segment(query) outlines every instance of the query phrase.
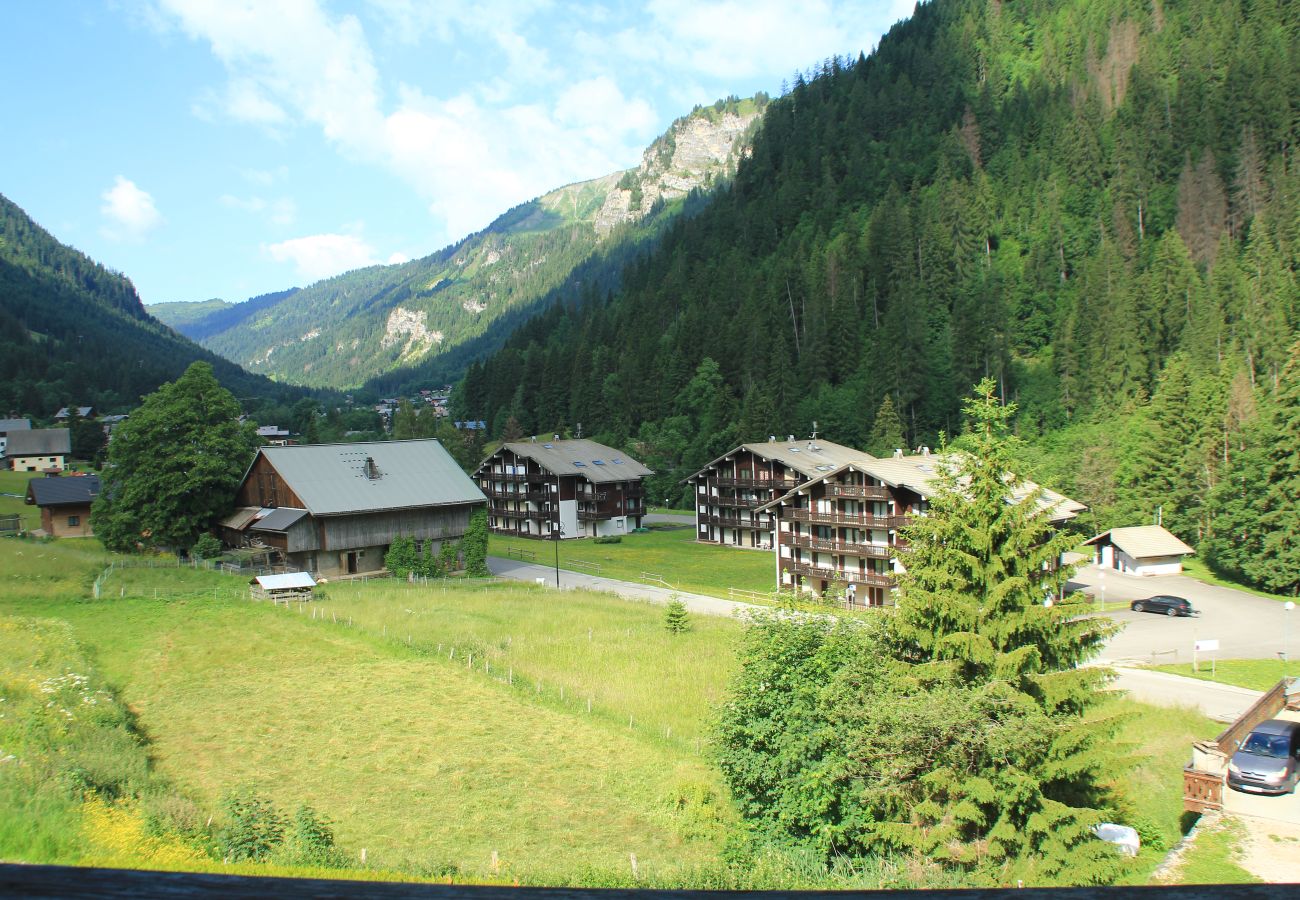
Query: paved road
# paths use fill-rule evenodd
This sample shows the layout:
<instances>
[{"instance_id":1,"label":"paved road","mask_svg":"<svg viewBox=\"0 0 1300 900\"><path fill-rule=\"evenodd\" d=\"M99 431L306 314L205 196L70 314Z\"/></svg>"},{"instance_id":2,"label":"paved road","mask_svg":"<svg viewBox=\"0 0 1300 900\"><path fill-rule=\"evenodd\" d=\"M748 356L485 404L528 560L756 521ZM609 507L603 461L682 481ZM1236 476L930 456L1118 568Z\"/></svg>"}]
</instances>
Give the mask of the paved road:
<instances>
[{"instance_id":1,"label":"paved road","mask_svg":"<svg viewBox=\"0 0 1300 900\"><path fill-rule=\"evenodd\" d=\"M1119 610L1111 615L1125 626L1123 631L1109 642L1104 655L1113 662L1191 662L1194 642L1199 639L1216 639L1220 642L1219 659L1274 658L1286 648L1293 656L1300 655L1300 608L1288 613L1280 602L1224 587L1211 586L1182 575L1138 577L1090 566L1080 567L1070 585L1099 598L1104 583L1104 600L1129 602L1157 594L1171 594L1187 598L1203 614L1196 618L1171 618L1162 615ZM1202 653L1202 662L1210 657Z\"/></svg>"},{"instance_id":2,"label":"paved road","mask_svg":"<svg viewBox=\"0 0 1300 900\"><path fill-rule=\"evenodd\" d=\"M1155 705L1196 708L1208 717L1224 722L1234 721L1261 696L1260 692L1234 686L1192 679L1166 673L1116 665L1117 678L1113 687L1126 691L1135 699Z\"/></svg>"},{"instance_id":3,"label":"paved road","mask_svg":"<svg viewBox=\"0 0 1300 900\"><path fill-rule=\"evenodd\" d=\"M614 593L619 595L666 605L674 595L685 604L689 611L700 614L731 617L765 609L756 605L733 601L656 586L624 581L560 569L559 574L561 588L568 589L581 588ZM556 585L556 571L554 567L489 556L488 565L493 575L516 580L540 582L552 587Z\"/></svg>"}]
</instances>

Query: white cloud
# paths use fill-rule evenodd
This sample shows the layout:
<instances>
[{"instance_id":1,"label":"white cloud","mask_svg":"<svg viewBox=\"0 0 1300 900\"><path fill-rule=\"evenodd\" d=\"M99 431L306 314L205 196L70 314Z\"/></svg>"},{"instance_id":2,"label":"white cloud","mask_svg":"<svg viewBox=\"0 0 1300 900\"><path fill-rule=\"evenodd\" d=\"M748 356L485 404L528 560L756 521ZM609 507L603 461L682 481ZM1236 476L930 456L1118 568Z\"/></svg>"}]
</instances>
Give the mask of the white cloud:
<instances>
[{"instance_id":1,"label":"white cloud","mask_svg":"<svg viewBox=\"0 0 1300 900\"><path fill-rule=\"evenodd\" d=\"M361 267L377 264L375 249L362 238L349 234L327 233L295 238L264 247L274 261L294 264L300 276L309 283Z\"/></svg>"},{"instance_id":2,"label":"white cloud","mask_svg":"<svg viewBox=\"0 0 1300 900\"><path fill-rule=\"evenodd\" d=\"M229 194L225 194L218 198L218 202L224 207L262 215L271 223L277 225L290 225L296 220L297 208L292 198L282 197L269 201L259 196L241 197Z\"/></svg>"},{"instance_id":3,"label":"white cloud","mask_svg":"<svg viewBox=\"0 0 1300 900\"><path fill-rule=\"evenodd\" d=\"M107 222L100 232L112 240L140 240L149 231L161 223L162 218L151 195L137 186L133 181L119 175L112 186L101 195L104 202L100 210Z\"/></svg>"},{"instance_id":4,"label":"white cloud","mask_svg":"<svg viewBox=\"0 0 1300 900\"><path fill-rule=\"evenodd\" d=\"M386 261L387 264L392 265L403 264L410 261L411 258L407 254L397 251L389 255Z\"/></svg>"}]
</instances>

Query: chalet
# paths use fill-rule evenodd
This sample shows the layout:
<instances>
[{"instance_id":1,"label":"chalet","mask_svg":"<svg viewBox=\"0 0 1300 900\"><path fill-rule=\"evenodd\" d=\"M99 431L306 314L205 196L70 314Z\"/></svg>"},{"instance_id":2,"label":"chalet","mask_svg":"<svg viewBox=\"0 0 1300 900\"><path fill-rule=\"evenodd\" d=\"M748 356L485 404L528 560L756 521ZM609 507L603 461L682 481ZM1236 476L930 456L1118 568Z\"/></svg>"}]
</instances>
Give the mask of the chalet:
<instances>
[{"instance_id":1,"label":"chalet","mask_svg":"<svg viewBox=\"0 0 1300 900\"><path fill-rule=\"evenodd\" d=\"M890 604L900 567L893 556L902 545L898 533L915 515L924 515L942 473L941 466L951 464L951 458L925 452L849 463L813 477L757 511L770 514L775 522L777 583L786 588L823 593L834 583L842 583L854 605L877 606ZM1040 501L1055 523L1064 523L1087 507L1044 488ZM1019 502L1039 486L1024 481L1009 492L1008 502Z\"/></svg>"},{"instance_id":2,"label":"chalet","mask_svg":"<svg viewBox=\"0 0 1300 900\"><path fill-rule=\"evenodd\" d=\"M8 435L3 456L8 467L15 471L31 472L40 471L63 471L66 467L66 461L71 452L69 428L50 429L33 429L12 431Z\"/></svg>"},{"instance_id":3,"label":"chalet","mask_svg":"<svg viewBox=\"0 0 1300 900\"><path fill-rule=\"evenodd\" d=\"M76 407L64 407L54 414L55 421L62 423L66 423L73 418L80 418L87 419L92 417L94 412L93 406L80 406Z\"/></svg>"},{"instance_id":4,"label":"chalet","mask_svg":"<svg viewBox=\"0 0 1300 900\"><path fill-rule=\"evenodd\" d=\"M1183 557L1196 551L1160 525L1113 528L1085 542L1094 547L1096 564L1101 567L1112 568L1125 573L1144 576L1181 573Z\"/></svg>"},{"instance_id":5,"label":"chalet","mask_svg":"<svg viewBox=\"0 0 1300 900\"><path fill-rule=\"evenodd\" d=\"M712 462L686 480L694 485L696 526L695 533L697 541L771 550L773 518L770 512L759 510L790 490L809 480L853 462L863 463L875 459L870 454L818 438L797 442L792 435L782 442L771 436L767 442L742 444Z\"/></svg>"},{"instance_id":6,"label":"chalet","mask_svg":"<svg viewBox=\"0 0 1300 900\"><path fill-rule=\"evenodd\" d=\"M91 506L100 489L100 478L95 475L77 475L73 476L35 478L29 481L26 494L26 504L38 506L41 516L41 529L48 535L54 537L81 537L93 535L90 519Z\"/></svg>"},{"instance_id":7,"label":"chalet","mask_svg":"<svg viewBox=\"0 0 1300 900\"><path fill-rule=\"evenodd\" d=\"M31 430L30 420L25 418L8 418L6 419L0 419L0 457L4 456L8 436L11 432Z\"/></svg>"},{"instance_id":8,"label":"chalet","mask_svg":"<svg viewBox=\"0 0 1300 900\"><path fill-rule=\"evenodd\" d=\"M410 537L439 549L442 542L459 540L465 533L472 512L486 503L483 495L437 440L430 439L260 448L237 491L235 512L222 522L224 541L229 544L275 549L287 566L324 576L377 572L384 568L384 556L394 537Z\"/></svg>"},{"instance_id":9,"label":"chalet","mask_svg":"<svg viewBox=\"0 0 1300 900\"><path fill-rule=\"evenodd\" d=\"M285 446L293 443L292 439L292 434L289 430L281 428L277 425L267 425L257 427L257 436L271 446Z\"/></svg>"},{"instance_id":10,"label":"chalet","mask_svg":"<svg viewBox=\"0 0 1300 900\"><path fill-rule=\"evenodd\" d=\"M642 479L654 472L626 454L590 440L557 440L543 443L531 442L508 442L481 463L474 476L490 501L490 525L494 531L515 536L546 539L617 535L639 528L645 512L645 491Z\"/></svg>"}]
</instances>

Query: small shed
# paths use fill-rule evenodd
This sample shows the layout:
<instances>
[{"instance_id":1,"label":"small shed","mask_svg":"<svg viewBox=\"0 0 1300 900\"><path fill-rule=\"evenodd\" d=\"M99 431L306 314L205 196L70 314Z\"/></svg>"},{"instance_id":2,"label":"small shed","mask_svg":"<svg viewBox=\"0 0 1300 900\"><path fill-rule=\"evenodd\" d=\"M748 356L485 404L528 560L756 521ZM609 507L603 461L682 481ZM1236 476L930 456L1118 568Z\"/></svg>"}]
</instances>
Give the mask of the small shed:
<instances>
[{"instance_id":1,"label":"small shed","mask_svg":"<svg viewBox=\"0 0 1300 900\"><path fill-rule=\"evenodd\" d=\"M1115 569L1128 574L1141 575L1181 574L1183 557L1195 552L1193 548L1159 525L1116 528L1104 532L1085 542L1095 548L1095 561L1098 566Z\"/></svg>"},{"instance_id":2,"label":"small shed","mask_svg":"<svg viewBox=\"0 0 1300 900\"><path fill-rule=\"evenodd\" d=\"M257 599L269 599L276 602L303 601L312 599L316 582L310 573L303 572L257 576L250 583L251 594Z\"/></svg>"}]
</instances>

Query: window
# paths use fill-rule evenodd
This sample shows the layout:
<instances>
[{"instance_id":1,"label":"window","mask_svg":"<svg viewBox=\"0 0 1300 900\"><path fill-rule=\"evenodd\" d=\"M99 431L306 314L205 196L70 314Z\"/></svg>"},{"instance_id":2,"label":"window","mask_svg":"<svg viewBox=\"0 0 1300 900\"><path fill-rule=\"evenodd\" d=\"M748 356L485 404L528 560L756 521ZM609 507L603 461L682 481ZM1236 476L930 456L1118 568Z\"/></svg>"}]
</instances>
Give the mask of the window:
<instances>
[{"instance_id":1,"label":"window","mask_svg":"<svg viewBox=\"0 0 1300 900\"><path fill-rule=\"evenodd\" d=\"M79 526L80 522L80 516L69 516L67 520L68 527L75 527Z\"/></svg>"}]
</instances>

